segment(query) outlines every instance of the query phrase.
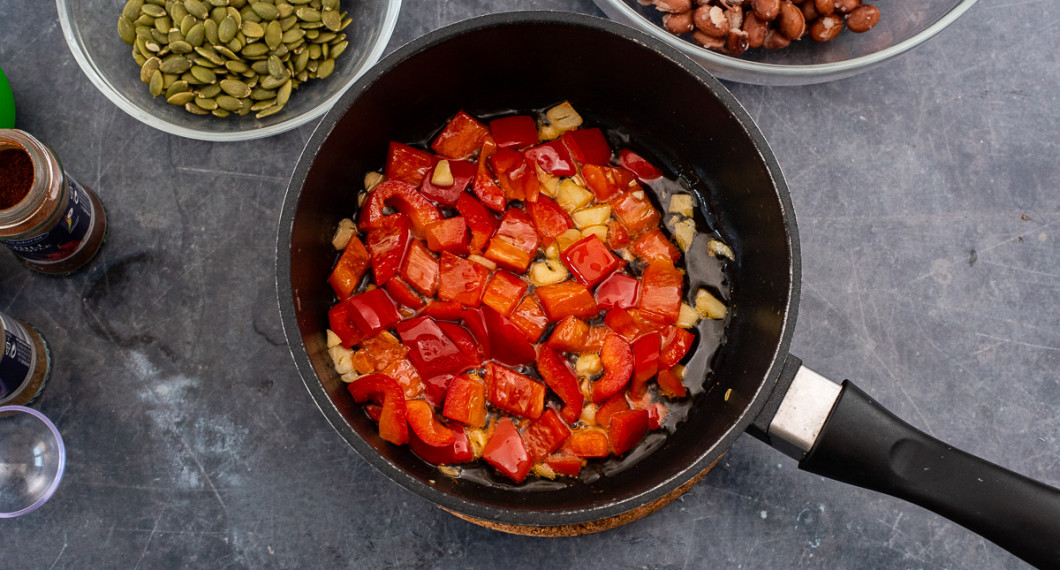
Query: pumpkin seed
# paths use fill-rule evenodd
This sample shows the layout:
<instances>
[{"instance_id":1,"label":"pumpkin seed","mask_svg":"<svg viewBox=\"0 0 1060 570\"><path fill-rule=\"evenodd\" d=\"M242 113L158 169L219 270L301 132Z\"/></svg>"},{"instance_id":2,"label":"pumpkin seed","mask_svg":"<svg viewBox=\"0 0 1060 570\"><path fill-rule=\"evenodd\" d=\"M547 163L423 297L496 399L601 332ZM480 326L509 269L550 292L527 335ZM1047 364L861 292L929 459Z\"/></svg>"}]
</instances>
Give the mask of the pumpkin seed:
<instances>
[{"instance_id":1,"label":"pumpkin seed","mask_svg":"<svg viewBox=\"0 0 1060 570\"><path fill-rule=\"evenodd\" d=\"M226 14L234 20L236 25L237 29L242 26L242 17L239 11L235 7L227 6L226 9Z\"/></svg>"},{"instance_id":2,"label":"pumpkin seed","mask_svg":"<svg viewBox=\"0 0 1060 570\"><path fill-rule=\"evenodd\" d=\"M294 69L296 72L300 72L305 69L306 65L309 60L309 50L304 50L296 55L294 62Z\"/></svg>"},{"instance_id":3,"label":"pumpkin seed","mask_svg":"<svg viewBox=\"0 0 1060 570\"><path fill-rule=\"evenodd\" d=\"M170 48L173 53L180 54L184 54L189 53L193 50L193 46L189 43L185 41L176 41L170 43Z\"/></svg>"},{"instance_id":4,"label":"pumpkin seed","mask_svg":"<svg viewBox=\"0 0 1060 570\"><path fill-rule=\"evenodd\" d=\"M156 29L162 33L168 33L172 27L172 22L168 15L161 16L163 17L156 18L154 25L155 29Z\"/></svg>"},{"instance_id":5,"label":"pumpkin seed","mask_svg":"<svg viewBox=\"0 0 1060 570\"><path fill-rule=\"evenodd\" d=\"M169 87L179 79L179 76L175 74L171 74L161 73L163 77L163 89L168 90Z\"/></svg>"},{"instance_id":6,"label":"pumpkin seed","mask_svg":"<svg viewBox=\"0 0 1060 570\"><path fill-rule=\"evenodd\" d=\"M224 46L218 45L214 48L219 54L231 60L236 60L240 59L234 51Z\"/></svg>"},{"instance_id":7,"label":"pumpkin seed","mask_svg":"<svg viewBox=\"0 0 1060 570\"><path fill-rule=\"evenodd\" d=\"M218 107L217 103L214 99L210 98L196 97L193 101L195 105L204 110L211 111Z\"/></svg>"},{"instance_id":8,"label":"pumpkin seed","mask_svg":"<svg viewBox=\"0 0 1060 570\"><path fill-rule=\"evenodd\" d=\"M300 7L295 10L295 13L298 19L308 22L317 22L321 21L321 15L319 11L310 7Z\"/></svg>"},{"instance_id":9,"label":"pumpkin seed","mask_svg":"<svg viewBox=\"0 0 1060 570\"><path fill-rule=\"evenodd\" d=\"M192 66L192 62L190 59L178 54L174 54L168 56L162 60L159 69L166 73L171 73L180 74L189 70Z\"/></svg>"},{"instance_id":10,"label":"pumpkin seed","mask_svg":"<svg viewBox=\"0 0 1060 570\"><path fill-rule=\"evenodd\" d=\"M277 104L277 105L270 107L259 112L255 116L256 118L261 119L272 115L277 113L282 110L283 106Z\"/></svg>"},{"instance_id":11,"label":"pumpkin seed","mask_svg":"<svg viewBox=\"0 0 1060 570\"><path fill-rule=\"evenodd\" d=\"M330 58L321 61L318 65L316 72L316 78L323 78L328 77L334 70L335 60Z\"/></svg>"},{"instance_id":12,"label":"pumpkin seed","mask_svg":"<svg viewBox=\"0 0 1060 570\"><path fill-rule=\"evenodd\" d=\"M135 26L131 20L123 15L119 17L117 27L119 35L126 44L133 45L137 36L136 33Z\"/></svg>"},{"instance_id":13,"label":"pumpkin seed","mask_svg":"<svg viewBox=\"0 0 1060 570\"><path fill-rule=\"evenodd\" d=\"M233 97L240 98L245 98L251 95L251 89L245 82L234 79L222 79L219 84L220 87L224 92Z\"/></svg>"},{"instance_id":14,"label":"pumpkin seed","mask_svg":"<svg viewBox=\"0 0 1060 570\"><path fill-rule=\"evenodd\" d=\"M234 38L238 28L235 19L230 16L226 16L218 26L218 37L222 43L228 43Z\"/></svg>"},{"instance_id":15,"label":"pumpkin seed","mask_svg":"<svg viewBox=\"0 0 1060 570\"><path fill-rule=\"evenodd\" d=\"M322 8L326 11L338 11L340 7L340 0L322 0L321 4Z\"/></svg>"},{"instance_id":16,"label":"pumpkin seed","mask_svg":"<svg viewBox=\"0 0 1060 570\"><path fill-rule=\"evenodd\" d=\"M122 15L129 20L133 20L139 17L144 3L143 0L128 0L123 8Z\"/></svg>"},{"instance_id":17,"label":"pumpkin seed","mask_svg":"<svg viewBox=\"0 0 1060 570\"><path fill-rule=\"evenodd\" d=\"M216 74L211 70L205 67L199 66L192 66L189 71L195 78L203 83L211 84L217 82Z\"/></svg>"},{"instance_id":18,"label":"pumpkin seed","mask_svg":"<svg viewBox=\"0 0 1060 570\"><path fill-rule=\"evenodd\" d=\"M231 60L224 63L225 67L231 72L237 74L242 74L250 71L250 68L242 61Z\"/></svg>"},{"instance_id":19,"label":"pumpkin seed","mask_svg":"<svg viewBox=\"0 0 1060 570\"><path fill-rule=\"evenodd\" d=\"M273 55L268 58L268 67L269 75L278 79L285 76L286 72L286 69L281 61L276 55Z\"/></svg>"},{"instance_id":20,"label":"pumpkin seed","mask_svg":"<svg viewBox=\"0 0 1060 570\"><path fill-rule=\"evenodd\" d=\"M156 43L160 45L164 45L168 44L169 40L169 35L161 32L153 28L149 30L152 36L152 40Z\"/></svg>"},{"instance_id":21,"label":"pumpkin seed","mask_svg":"<svg viewBox=\"0 0 1060 570\"><path fill-rule=\"evenodd\" d=\"M191 102L195 98L195 94L190 91L182 91L174 94L167 97L167 103L178 106L182 106Z\"/></svg>"},{"instance_id":22,"label":"pumpkin seed","mask_svg":"<svg viewBox=\"0 0 1060 570\"><path fill-rule=\"evenodd\" d=\"M275 5L260 1L250 3L250 6L254 13L264 20L276 20L279 16L279 12Z\"/></svg>"},{"instance_id":23,"label":"pumpkin seed","mask_svg":"<svg viewBox=\"0 0 1060 570\"><path fill-rule=\"evenodd\" d=\"M218 53L215 49L208 46L202 46L194 48L195 52L215 65L224 65L225 61Z\"/></svg>"},{"instance_id":24,"label":"pumpkin seed","mask_svg":"<svg viewBox=\"0 0 1060 570\"><path fill-rule=\"evenodd\" d=\"M276 100L278 105L282 106L286 104L290 98L293 87L293 82L289 80L277 90Z\"/></svg>"},{"instance_id":25,"label":"pumpkin seed","mask_svg":"<svg viewBox=\"0 0 1060 570\"><path fill-rule=\"evenodd\" d=\"M205 33L203 25L196 23L189 30L187 34L185 34L185 41L195 47L201 46L205 38Z\"/></svg>"},{"instance_id":26,"label":"pumpkin seed","mask_svg":"<svg viewBox=\"0 0 1060 570\"><path fill-rule=\"evenodd\" d=\"M133 58L137 65L141 66L145 63L147 58L144 57L138 50L134 48L131 53Z\"/></svg>"},{"instance_id":27,"label":"pumpkin seed","mask_svg":"<svg viewBox=\"0 0 1060 570\"><path fill-rule=\"evenodd\" d=\"M217 105L221 108L228 111L239 111L242 107L242 102L237 98L227 95L220 95L216 97Z\"/></svg>"},{"instance_id":28,"label":"pumpkin seed","mask_svg":"<svg viewBox=\"0 0 1060 570\"><path fill-rule=\"evenodd\" d=\"M345 50L348 46L348 41L341 41L331 47L330 54L331 58L338 58Z\"/></svg>"},{"instance_id":29,"label":"pumpkin seed","mask_svg":"<svg viewBox=\"0 0 1060 570\"><path fill-rule=\"evenodd\" d=\"M142 82L146 84L150 82L152 77L160 69L161 60L157 57L150 57L142 66L140 72L140 78Z\"/></svg>"},{"instance_id":30,"label":"pumpkin seed","mask_svg":"<svg viewBox=\"0 0 1060 570\"><path fill-rule=\"evenodd\" d=\"M281 29L284 31L288 30L298 23L298 19L296 15L292 15L287 17L280 20L279 21L281 25Z\"/></svg>"},{"instance_id":31,"label":"pumpkin seed","mask_svg":"<svg viewBox=\"0 0 1060 570\"><path fill-rule=\"evenodd\" d=\"M279 18L284 18L288 17L294 13L295 9L292 5L285 2L281 2L276 4L279 14Z\"/></svg>"},{"instance_id":32,"label":"pumpkin seed","mask_svg":"<svg viewBox=\"0 0 1060 570\"><path fill-rule=\"evenodd\" d=\"M156 97L163 92L164 82L163 74L157 71L151 75L149 83L149 91L153 97Z\"/></svg>"},{"instance_id":33,"label":"pumpkin seed","mask_svg":"<svg viewBox=\"0 0 1060 570\"><path fill-rule=\"evenodd\" d=\"M282 41L283 30L281 25L278 21L274 20L267 25L264 34L264 38L267 45L270 49L276 49Z\"/></svg>"},{"instance_id":34,"label":"pumpkin seed","mask_svg":"<svg viewBox=\"0 0 1060 570\"><path fill-rule=\"evenodd\" d=\"M168 3L167 10L173 22L181 22L189 14L182 2L177 2L176 1Z\"/></svg>"},{"instance_id":35,"label":"pumpkin seed","mask_svg":"<svg viewBox=\"0 0 1060 570\"><path fill-rule=\"evenodd\" d=\"M135 21L135 23L141 25L149 27L153 27L155 18L152 17L145 14L141 14Z\"/></svg>"},{"instance_id":36,"label":"pumpkin seed","mask_svg":"<svg viewBox=\"0 0 1060 570\"><path fill-rule=\"evenodd\" d=\"M228 0L207 0L212 6L217 7L224 7L228 6Z\"/></svg>"},{"instance_id":37,"label":"pumpkin seed","mask_svg":"<svg viewBox=\"0 0 1060 570\"><path fill-rule=\"evenodd\" d=\"M256 57L265 55L269 50L269 46L259 43L253 43L243 47L242 54L247 57Z\"/></svg>"},{"instance_id":38,"label":"pumpkin seed","mask_svg":"<svg viewBox=\"0 0 1060 570\"><path fill-rule=\"evenodd\" d=\"M216 84L212 84L204 87L198 92L198 97L209 98L214 98L221 94L221 88Z\"/></svg>"},{"instance_id":39,"label":"pumpkin seed","mask_svg":"<svg viewBox=\"0 0 1060 570\"><path fill-rule=\"evenodd\" d=\"M227 18L227 12L224 8L218 7L213 7L210 11L210 19L214 20L219 26L226 16Z\"/></svg>"},{"instance_id":40,"label":"pumpkin seed","mask_svg":"<svg viewBox=\"0 0 1060 570\"><path fill-rule=\"evenodd\" d=\"M250 21L244 21L241 29L247 38L261 38L265 35L265 30L259 23Z\"/></svg>"},{"instance_id":41,"label":"pumpkin seed","mask_svg":"<svg viewBox=\"0 0 1060 570\"><path fill-rule=\"evenodd\" d=\"M206 19L203 23L205 38L211 44L215 45L221 43L218 34L218 25L212 20Z\"/></svg>"},{"instance_id":42,"label":"pumpkin seed","mask_svg":"<svg viewBox=\"0 0 1060 570\"><path fill-rule=\"evenodd\" d=\"M340 13L335 10L326 10L321 15L321 19L325 27L330 30L338 32L337 31L341 28L342 20Z\"/></svg>"},{"instance_id":43,"label":"pumpkin seed","mask_svg":"<svg viewBox=\"0 0 1060 570\"><path fill-rule=\"evenodd\" d=\"M211 111L212 115L219 118L224 118L230 115L230 112L226 110L218 108Z\"/></svg>"},{"instance_id":44,"label":"pumpkin seed","mask_svg":"<svg viewBox=\"0 0 1060 570\"><path fill-rule=\"evenodd\" d=\"M275 99L271 99L259 101L251 105L250 110L253 111L258 111L274 106L276 103Z\"/></svg>"},{"instance_id":45,"label":"pumpkin seed","mask_svg":"<svg viewBox=\"0 0 1060 570\"><path fill-rule=\"evenodd\" d=\"M185 109L189 112L193 114L202 115L208 115L210 112L201 108L193 102L187 102L185 105Z\"/></svg>"},{"instance_id":46,"label":"pumpkin seed","mask_svg":"<svg viewBox=\"0 0 1060 570\"><path fill-rule=\"evenodd\" d=\"M165 94L168 102L169 98L176 94L190 91L190 87L187 82L180 80L176 80L167 88Z\"/></svg>"},{"instance_id":47,"label":"pumpkin seed","mask_svg":"<svg viewBox=\"0 0 1060 570\"><path fill-rule=\"evenodd\" d=\"M301 39L306 35L306 31L300 28L292 28L282 34L282 42L286 44L294 43Z\"/></svg>"},{"instance_id":48,"label":"pumpkin seed","mask_svg":"<svg viewBox=\"0 0 1060 570\"><path fill-rule=\"evenodd\" d=\"M285 68L282 77L276 77L271 74L261 79L260 86L265 89L276 89L284 84L289 78L289 77Z\"/></svg>"},{"instance_id":49,"label":"pumpkin seed","mask_svg":"<svg viewBox=\"0 0 1060 570\"><path fill-rule=\"evenodd\" d=\"M260 88L254 88L251 93L250 98L256 101L262 101L272 99L276 96L276 90L271 90L265 89L258 87Z\"/></svg>"},{"instance_id":50,"label":"pumpkin seed","mask_svg":"<svg viewBox=\"0 0 1060 570\"><path fill-rule=\"evenodd\" d=\"M142 13L155 18L159 18L168 15L164 8L153 4L145 4L140 8Z\"/></svg>"}]
</instances>

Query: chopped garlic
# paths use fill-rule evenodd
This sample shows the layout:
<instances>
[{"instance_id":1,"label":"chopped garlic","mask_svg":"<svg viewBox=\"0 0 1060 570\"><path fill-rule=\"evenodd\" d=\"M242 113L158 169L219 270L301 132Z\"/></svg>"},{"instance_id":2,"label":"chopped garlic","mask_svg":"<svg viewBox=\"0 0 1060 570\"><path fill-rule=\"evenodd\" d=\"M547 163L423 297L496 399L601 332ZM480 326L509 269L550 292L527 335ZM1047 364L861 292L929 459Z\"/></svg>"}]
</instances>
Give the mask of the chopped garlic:
<instances>
[{"instance_id":1,"label":"chopped garlic","mask_svg":"<svg viewBox=\"0 0 1060 570\"><path fill-rule=\"evenodd\" d=\"M545 249L544 251L546 258L555 260L559 259L560 250L558 245L556 241L552 241Z\"/></svg>"},{"instance_id":2,"label":"chopped garlic","mask_svg":"<svg viewBox=\"0 0 1060 570\"><path fill-rule=\"evenodd\" d=\"M695 237L696 229L696 225L694 219L684 219L673 223L674 227L674 237L678 245L682 251L687 252L690 248Z\"/></svg>"},{"instance_id":3,"label":"chopped garlic","mask_svg":"<svg viewBox=\"0 0 1060 570\"><path fill-rule=\"evenodd\" d=\"M591 226L602 225L606 224L611 216L611 206L606 204L603 204L586 208L577 211L572 214L572 218L575 225L578 229L583 229Z\"/></svg>"},{"instance_id":4,"label":"chopped garlic","mask_svg":"<svg viewBox=\"0 0 1060 570\"><path fill-rule=\"evenodd\" d=\"M582 238L582 234L578 230L573 228L568 230L556 237L556 242L560 252L564 251L568 247L575 242Z\"/></svg>"},{"instance_id":5,"label":"chopped garlic","mask_svg":"<svg viewBox=\"0 0 1060 570\"><path fill-rule=\"evenodd\" d=\"M468 260L478 263L491 270L492 271L497 268L497 264L493 261L480 255L476 255L472 254L467 257Z\"/></svg>"},{"instance_id":6,"label":"chopped garlic","mask_svg":"<svg viewBox=\"0 0 1060 570\"><path fill-rule=\"evenodd\" d=\"M326 345L329 349L333 347L341 344L341 340L336 333L329 329L328 329L326 333Z\"/></svg>"},{"instance_id":7,"label":"chopped garlic","mask_svg":"<svg viewBox=\"0 0 1060 570\"><path fill-rule=\"evenodd\" d=\"M548 464L541 462L533 464L532 470L536 475L550 479L554 479L556 476L555 472Z\"/></svg>"},{"instance_id":8,"label":"chopped garlic","mask_svg":"<svg viewBox=\"0 0 1060 570\"><path fill-rule=\"evenodd\" d=\"M566 101L551 108L546 111L546 117L551 125L560 131L560 133L580 127L583 121L582 117L580 116L569 102Z\"/></svg>"},{"instance_id":9,"label":"chopped garlic","mask_svg":"<svg viewBox=\"0 0 1060 570\"><path fill-rule=\"evenodd\" d=\"M384 180L384 175L378 172L373 171L366 174L364 178L364 185L366 191L370 191L375 188L378 184Z\"/></svg>"},{"instance_id":10,"label":"chopped garlic","mask_svg":"<svg viewBox=\"0 0 1060 570\"><path fill-rule=\"evenodd\" d=\"M565 281L568 276L567 270L563 264L557 260L553 259L547 259L544 261L536 262L531 265L529 269L528 275L530 282L536 286L541 286L559 283Z\"/></svg>"},{"instance_id":11,"label":"chopped garlic","mask_svg":"<svg viewBox=\"0 0 1060 570\"><path fill-rule=\"evenodd\" d=\"M575 371L578 376L587 376L597 374L603 371L602 362L600 356L596 354L586 353L578 356L575 366Z\"/></svg>"},{"instance_id":12,"label":"chopped garlic","mask_svg":"<svg viewBox=\"0 0 1060 570\"><path fill-rule=\"evenodd\" d=\"M727 314L727 308L723 303L704 289L698 289L695 299L695 305L696 309L699 313L707 318L714 319L724 319Z\"/></svg>"},{"instance_id":13,"label":"chopped garlic","mask_svg":"<svg viewBox=\"0 0 1060 570\"><path fill-rule=\"evenodd\" d=\"M551 197L555 197L560 182L560 178L545 172L541 166L535 162L535 170L540 186L541 193Z\"/></svg>"},{"instance_id":14,"label":"chopped garlic","mask_svg":"<svg viewBox=\"0 0 1060 570\"><path fill-rule=\"evenodd\" d=\"M668 212L673 213L677 213L690 218L694 215L693 207L694 208L692 194L676 193L671 196L668 208Z\"/></svg>"},{"instance_id":15,"label":"chopped garlic","mask_svg":"<svg viewBox=\"0 0 1060 570\"><path fill-rule=\"evenodd\" d=\"M329 347L328 351L334 365L335 369L340 375L353 372L354 368L352 360L353 351L340 345Z\"/></svg>"},{"instance_id":16,"label":"chopped garlic","mask_svg":"<svg viewBox=\"0 0 1060 570\"><path fill-rule=\"evenodd\" d=\"M477 458L482 456L483 451L489 439L485 430L483 429L467 429L466 431L473 456Z\"/></svg>"},{"instance_id":17,"label":"chopped garlic","mask_svg":"<svg viewBox=\"0 0 1060 570\"><path fill-rule=\"evenodd\" d=\"M595 418L598 407L592 403L586 403L581 412L579 420L580 421L586 424L591 424L595 423Z\"/></svg>"},{"instance_id":18,"label":"chopped garlic","mask_svg":"<svg viewBox=\"0 0 1060 570\"><path fill-rule=\"evenodd\" d=\"M443 187L451 187L454 183L454 178L450 166L449 161L443 159L438 162L435 167L431 179L431 183L436 186Z\"/></svg>"},{"instance_id":19,"label":"chopped garlic","mask_svg":"<svg viewBox=\"0 0 1060 570\"><path fill-rule=\"evenodd\" d=\"M602 242L606 244L608 235L608 228L604 225L596 225L585 228L581 233L582 238L592 235L596 235L600 240Z\"/></svg>"},{"instance_id":20,"label":"chopped garlic","mask_svg":"<svg viewBox=\"0 0 1060 570\"><path fill-rule=\"evenodd\" d=\"M362 376L354 372L348 372L350 373L342 374L340 377L341 380L346 383L350 383Z\"/></svg>"},{"instance_id":21,"label":"chopped garlic","mask_svg":"<svg viewBox=\"0 0 1060 570\"><path fill-rule=\"evenodd\" d=\"M589 204L594 199L594 194L585 188L579 185L569 178L561 181L557 188L555 197L559 206L569 213L573 213Z\"/></svg>"},{"instance_id":22,"label":"chopped garlic","mask_svg":"<svg viewBox=\"0 0 1060 570\"><path fill-rule=\"evenodd\" d=\"M462 474L462 470L459 466L442 465L438 465L438 470L444 475L454 478L458 477Z\"/></svg>"},{"instance_id":23,"label":"chopped garlic","mask_svg":"<svg viewBox=\"0 0 1060 570\"><path fill-rule=\"evenodd\" d=\"M708 242L707 247L709 253L715 257L724 257L734 261L735 259L733 251L729 246L717 239L713 239Z\"/></svg>"},{"instance_id":24,"label":"chopped garlic","mask_svg":"<svg viewBox=\"0 0 1060 570\"><path fill-rule=\"evenodd\" d=\"M332 240L333 247L337 250L344 250L350 238L356 233L356 226L352 220L348 218L343 218L339 223Z\"/></svg>"},{"instance_id":25,"label":"chopped garlic","mask_svg":"<svg viewBox=\"0 0 1060 570\"><path fill-rule=\"evenodd\" d=\"M700 313L690 305L682 302L680 306L680 312L676 323L678 327L687 329L696 325L701 318Z\"/></svg>"}]
</instances>

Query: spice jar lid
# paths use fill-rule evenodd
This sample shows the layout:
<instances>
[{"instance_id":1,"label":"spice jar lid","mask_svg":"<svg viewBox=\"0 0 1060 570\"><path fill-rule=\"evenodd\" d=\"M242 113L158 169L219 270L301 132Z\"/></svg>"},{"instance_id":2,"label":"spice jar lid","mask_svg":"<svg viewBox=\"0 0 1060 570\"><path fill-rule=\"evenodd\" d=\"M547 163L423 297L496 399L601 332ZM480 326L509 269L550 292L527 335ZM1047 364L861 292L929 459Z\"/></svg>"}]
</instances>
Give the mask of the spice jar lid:
<instances>
[{"instance_id":1,"label":"spice jar lid","mask_svg":"<svg viewBox=\"0 0 1060 570\"><path fill-rule=\"evenodd\" d=\"M15 122L15 107L13 95L11 91L10 86L4 74L2 69L0 69L0 128L14 128Z\"/></svg>"}]
</instances>

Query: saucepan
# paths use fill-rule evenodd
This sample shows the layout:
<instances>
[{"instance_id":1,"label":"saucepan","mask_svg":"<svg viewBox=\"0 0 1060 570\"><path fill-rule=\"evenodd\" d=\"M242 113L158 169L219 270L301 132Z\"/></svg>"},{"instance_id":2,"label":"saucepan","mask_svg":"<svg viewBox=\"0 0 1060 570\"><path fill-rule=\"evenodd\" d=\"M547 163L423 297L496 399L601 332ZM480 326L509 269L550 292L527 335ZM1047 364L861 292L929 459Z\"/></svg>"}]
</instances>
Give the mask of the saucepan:
<instances>
[{"instance_id":1,"label":"saucepan","mask_svg":"<svg viewBox=\"0 0 1060 570\"><path fill-rule=\"evenodd\" d=\"M564 13L529 12L493 15L464 21L421 37L391 54L365 74L321 121L300 158L285 199L278 230L277 285L283 325L298 370L312 398L340 435L367 461L404 488L465 519L504 531L538 535L569 535L606 529L650 513L688 489L746 432L794 456L804 470L903 498L948 517L1038 566L1060 565L1060 492L946 445L897 419L848 380L839 385L818 375L789 353L800 288L799 240L793 208L779 165L753 121L723 85L682 54L647 35L601 19ZM692 357L685 382L702 378L705 388L694 397L686 418L647 457L603 477L565 484L513 485L482 478L447 478L403 446L392 446L378 437L376 425L352 399L331 364L326 347L327 312L334 299L326 278L337 256L329 241L339 219L353 215L365 173L381 168L389 141L423 141L460 109L479 115L514 109L539 109L566 100L594 123L627 131L632 147L653 157L666 169L689 182L701 207L697 218L720 233L736 254L729 268L731 310L724 344L711 359Z\"/></svg>"}]
</instances>

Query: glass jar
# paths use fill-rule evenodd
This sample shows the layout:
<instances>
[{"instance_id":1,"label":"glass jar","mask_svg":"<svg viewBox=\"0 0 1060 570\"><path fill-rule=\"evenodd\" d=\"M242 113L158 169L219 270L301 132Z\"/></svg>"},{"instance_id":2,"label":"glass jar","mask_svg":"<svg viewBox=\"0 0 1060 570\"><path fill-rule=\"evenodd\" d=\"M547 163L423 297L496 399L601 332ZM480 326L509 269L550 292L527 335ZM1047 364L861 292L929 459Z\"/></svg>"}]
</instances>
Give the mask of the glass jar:
<instances>
[{"instance_id":1,"label":"glass jar","mask_svg":"<svg viewBox=\"0 0 1060 570\"><path fill-rule=\"evenodd\" d=\"M0 356L0 405L24 405L34 400L42 391L50 374L51 362L49 349L44 339L36 329L27 324L0 313L0 338L3 342L3 352Z\"/></svg>"},{"instance_id":2,"label":"glass jar","mask_svg":"<svg viewBox=\"0 0 1060 570\"><path fill-rule=\"evenodd\" d=\"M13 251L25 265L39 272L56 275L68 273L80 268L93 258L104 241L107 223L103 206L94 192L82 186L65 172L55 154L45 145L29 134L16 129L0 129L0 242Z\"/></svg>"}]
</instances>

